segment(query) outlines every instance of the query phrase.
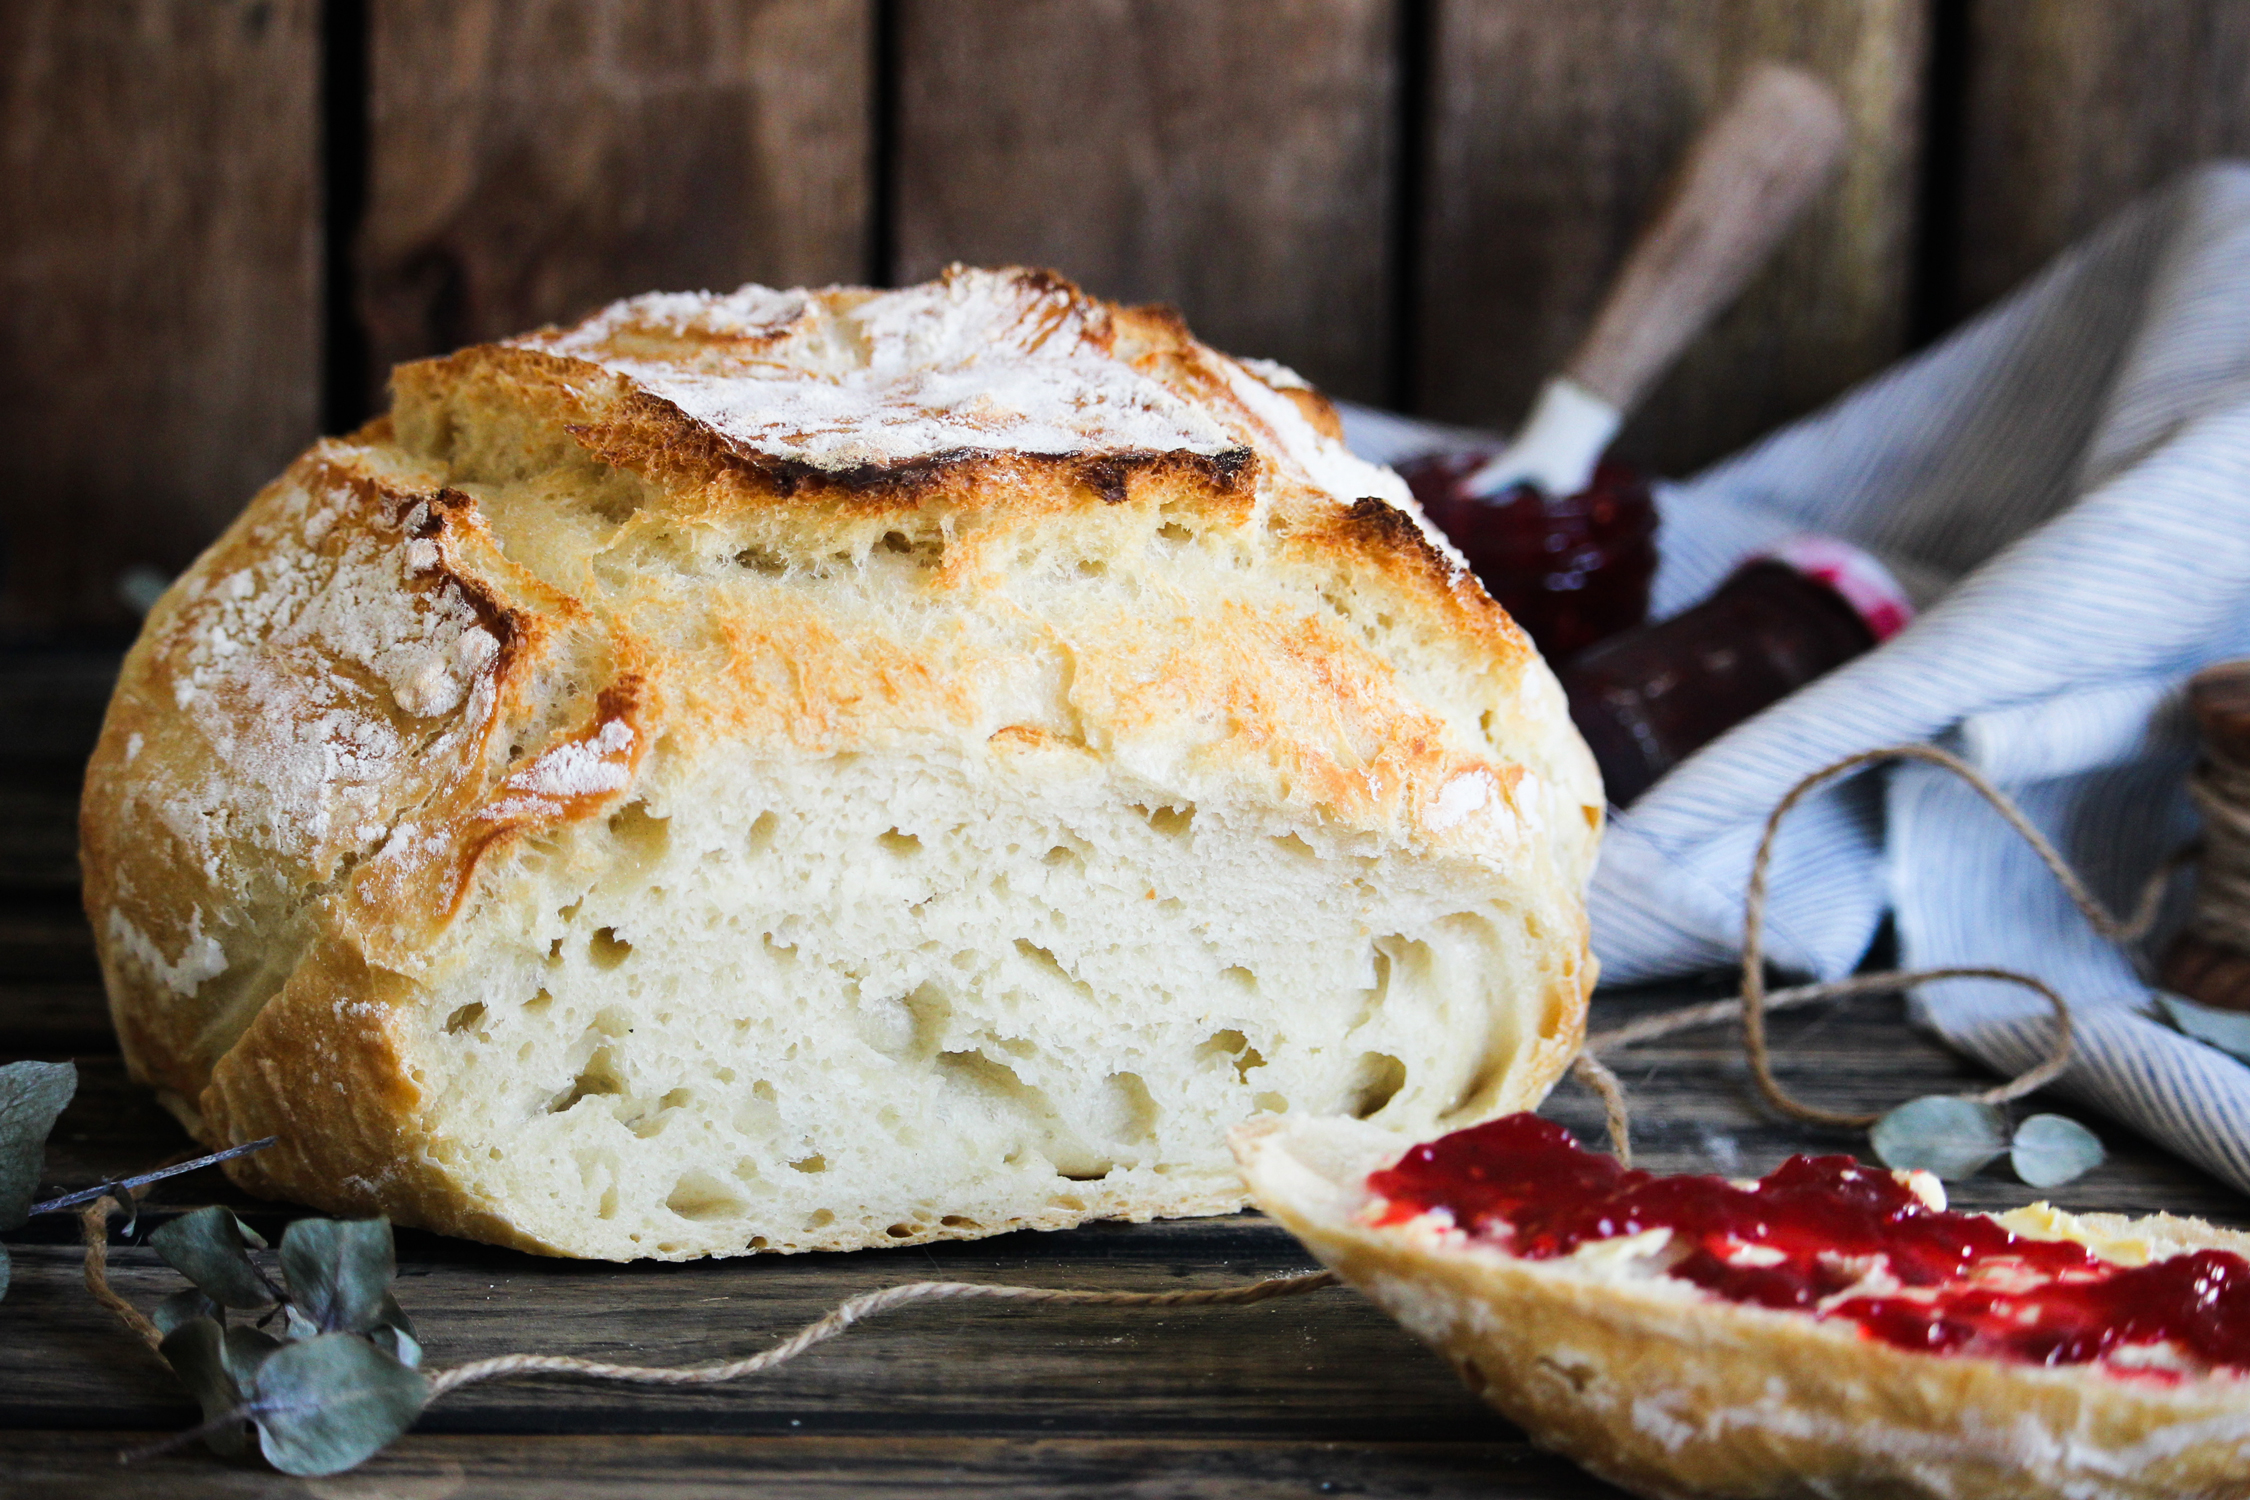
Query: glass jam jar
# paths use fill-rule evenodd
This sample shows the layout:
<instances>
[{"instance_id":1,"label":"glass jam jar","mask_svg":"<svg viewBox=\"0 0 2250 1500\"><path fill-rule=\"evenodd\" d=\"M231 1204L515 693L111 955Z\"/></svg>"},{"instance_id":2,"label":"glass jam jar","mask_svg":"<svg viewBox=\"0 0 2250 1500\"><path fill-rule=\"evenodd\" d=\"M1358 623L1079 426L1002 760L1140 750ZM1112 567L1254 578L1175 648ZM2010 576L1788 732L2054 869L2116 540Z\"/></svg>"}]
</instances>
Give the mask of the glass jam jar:
<instances>
[{"instance_id":1,"label":"glass jam jar","mask_svg":"<svg viewBox=\"0 0 2250 1500\"><path fill-rule=\"evenodd\" d=\"M1904 628L1914 613L1909 597L1876 558L1833 537L1797 537L1737 568L1707 600L1664 621L1618 635L1567 663L1558 674L1569 699L1572 717L1596 757L1611 804L1625 807L1681 760L1731 728Z\"/></svg>"}]
</instances>

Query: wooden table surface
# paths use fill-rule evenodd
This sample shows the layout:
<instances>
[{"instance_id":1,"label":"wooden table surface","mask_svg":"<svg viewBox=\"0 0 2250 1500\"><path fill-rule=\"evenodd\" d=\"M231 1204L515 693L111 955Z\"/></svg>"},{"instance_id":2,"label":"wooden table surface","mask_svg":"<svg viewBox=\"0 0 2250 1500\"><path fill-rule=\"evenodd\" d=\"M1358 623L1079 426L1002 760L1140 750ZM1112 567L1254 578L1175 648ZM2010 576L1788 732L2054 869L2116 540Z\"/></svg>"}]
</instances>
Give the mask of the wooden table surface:
<instances>
[{"instance_id":1,"label":"wooden table surface","mask_svg":"<svg viewBox=\"0 0 2250 1500\"><path fill-rule=\"evenodd\" d=\"M75 1220L48 1215L9 1237L16 1275L0 1314L0 1494L430 1500L456 1496L619 1497L890 1495L944 1488L1023 1495L1362 1495L1572 1497L1616 1493L1533 1447L1369 1303L1341 1288L1244 1308L1163 1310L946 1304L907 1309L864 1325L776 1372L727 1386L663 1390L532 1379L472 1386L433 1405L414 1432L351 1476L296 1480L194 1451L121 1469L119 1449L195 1424L197 1413L164 1368L113 1324L82 1288ZM672 1364L749 1353L859 1291L934 1277L1126 1290L1225 1285L1310 1266L1290 1236L1250 1215L1035 1234L916 1249L630 1266L548 1260L413 1232L399 1235L400 1295L437 1366L520 1349ZM113 665L99 654L0 656L0 1062L75 1057L82 1087L50 1143L46 1179L64 1188L147 1167L190 1145L180 1128L124 1076L112 1042L77 894L73 847L77 778ZM1851 1150L1854 1142L1778 1121L1755 1103L1731 1028L1708 1028L1613 1057L1635 1103L1640 1163L1660 1169L1761 1173L1797 1149ZM1897 1001L1875 1000L1777 1019L1774 1035L1784 1081L1807 1095L1872 1108L1980 1076L1905 1027ZM2064 1207L2183 1211L2250 1226L2250 1203L2122 1130L2097 1121L2112 1154L2103 1169L2051 1195ZM210 1170L161 1184L110 1258L117 1288L144 1308L183 1283L137 1241L166 1217L208 1202L228 1202L271 1239L293 1211L245 1199ZM1710 986L1597 998L1597 1027L1722 992ZM2007 1207L2036 1195L1991 1170L1953 1192L1964 1207ZM1599 1107L1565 1083L1546 1111L1598 1140Z\"/></svg>"}]
</instances>

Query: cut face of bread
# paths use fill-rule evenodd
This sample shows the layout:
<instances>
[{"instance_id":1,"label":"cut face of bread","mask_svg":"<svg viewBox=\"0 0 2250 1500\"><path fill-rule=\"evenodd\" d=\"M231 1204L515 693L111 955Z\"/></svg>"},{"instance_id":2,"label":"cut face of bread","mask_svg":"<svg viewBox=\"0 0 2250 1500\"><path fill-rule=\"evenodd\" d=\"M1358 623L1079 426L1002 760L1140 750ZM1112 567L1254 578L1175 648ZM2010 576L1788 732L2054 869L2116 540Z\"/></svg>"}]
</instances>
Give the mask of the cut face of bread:
<instances>
[{"instance_id":1,"label":"cut face of bread","mask_svg":"<svg viewBox=\"0 0 2250 1500\"><path fill-rule=\"evenodd\" d=\"M1575 1048L1593 975L1580 900L1600 823L1599 785L1545 665L1419 519L1398 479L1343 452L1324 401L1278 368L1243 366L1196 344L1167 312L1115 310L1042 273L957 271L923 288L636 298L583 324L400 369L392 415L301 458L160 603L129 659L89 777L83 824L88 904L128 1061L207 1142L282 1138L233 1170L254 1190L555 1253L622 1258L858 1247L1238 1206L1225 1129L1256 1114L1350 1113L1425 1131L1541 1098Z\"/></svg>"},{"instance_id":2,"label":"cut face of bread","mask_svg":"<svg viewBox=\"0 0 2250 1500\"><path fill-rule=\"evenodd\" d=\"M1654 1496L2143 1497L2250 1494L2250 1234L2168 1217L2070 1216L2040 1205L1997 1216L1948 1214L1934 1178L1901 1179L1837 1159L1799 1158L1754 1186L1620 1173L1531 1116L1496 1121L1422 1148L1372 1122L1260 1119L1236 1130L1233 1144L1254 1199L1321 1258L1453 1362L1467 1383L1537 1440L1634 1492Z\"/></svg>"}]
</instances>

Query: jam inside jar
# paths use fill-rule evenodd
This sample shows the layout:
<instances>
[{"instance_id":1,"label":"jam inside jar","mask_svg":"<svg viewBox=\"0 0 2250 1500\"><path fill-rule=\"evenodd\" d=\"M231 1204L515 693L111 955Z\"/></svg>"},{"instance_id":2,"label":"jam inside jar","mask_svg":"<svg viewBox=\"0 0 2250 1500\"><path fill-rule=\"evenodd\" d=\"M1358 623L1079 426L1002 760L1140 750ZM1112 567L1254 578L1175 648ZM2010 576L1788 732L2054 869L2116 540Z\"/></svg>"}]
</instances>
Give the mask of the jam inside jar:
<instances>
[{"instance_id":1,"label":"jam inside jar","mask_svg":"<svg viewBox=\"0 0 2250 1500\"><path fill-rule=\"evenodd\" d=\"M1459 548L1484 586L1530 636L1547 660L1559 664L1591 645L1644 621L1656 562L1657 513L1646 477L1624 464L1603 460L1585 491L1565 497L1550 496L1531 484L1518 484L1488 500L1466 494L1462 486L1491 453L1433 454L1399 467L1424 512Z\"/></svg>"}]
</instances>

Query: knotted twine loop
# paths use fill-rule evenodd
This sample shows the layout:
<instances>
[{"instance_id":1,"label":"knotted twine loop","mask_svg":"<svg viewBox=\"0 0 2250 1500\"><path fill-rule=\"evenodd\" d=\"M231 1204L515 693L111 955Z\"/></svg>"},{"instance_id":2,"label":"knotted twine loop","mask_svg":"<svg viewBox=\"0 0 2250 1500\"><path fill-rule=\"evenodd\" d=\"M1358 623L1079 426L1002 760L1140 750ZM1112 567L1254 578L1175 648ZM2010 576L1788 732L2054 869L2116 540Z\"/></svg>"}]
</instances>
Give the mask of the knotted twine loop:
<instances>
[{"instance_id":1,"label":"knotted twine loop","mask_svg":"<svg viewBox=\"0 0 2250 1500\"><path fill-rule=\"evenodd\" d=\"M1943 768L1964 780L2032 847L2091 927L2139 959L2129 946L2152 927L2171 875L2190 850L2173 855L2148 878L2129 917L2114 917L2014 801L1966 761L1933 745L1902 744L1853 753L1799 780L1766 817L1746 891L1741 996L1685 1008L1589 1037L1583 1047L1589 1055L1699 1026L1741 1017L1746 1055L1761 1096L1782 1113L1813 1124L1859 1129L1874 1125L1883 1115L1842 1112L1807 1104L1788 1094L1773 1075L1765 1023L1767 1010L1850 996L1889 992L1948 979L1981 978L2016 984L2040 993L2055 1011L2056 1027L2048 1057L2004 1085L1966 1096L1993 1105L2019 1098L2054 1081L2068 1067L2073 1041L2069 1008L2061 995L2037 977L2007 969L1969 966L1883 972L1797 986L1767 994L1764 981L1763 930L1773 848L1781 821L1811 794L1872 764L1896 760L1917 760ZM2240 844L2245 907L2250 910L2250 812L2250 771L2242 772L2235 811L2245 834ZM1612 1140L1621 1140L1622 1099L1595 1083L1612 1118Z\"/></svg>"}]
</instances>

